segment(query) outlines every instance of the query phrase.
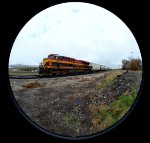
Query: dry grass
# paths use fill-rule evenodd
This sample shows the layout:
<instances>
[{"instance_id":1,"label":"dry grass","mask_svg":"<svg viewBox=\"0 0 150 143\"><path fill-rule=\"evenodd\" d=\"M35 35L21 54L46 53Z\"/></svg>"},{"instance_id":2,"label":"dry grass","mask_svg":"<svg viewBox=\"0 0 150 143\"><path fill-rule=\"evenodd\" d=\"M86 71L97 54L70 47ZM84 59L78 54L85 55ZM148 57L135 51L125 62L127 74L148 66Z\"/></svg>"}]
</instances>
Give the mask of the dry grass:
<instances>
[{"instance_id":1,"label":"dry grass","mask_svg":"<svg viewBox=\"0 0 150 143\"><path fill-rule=\"evenodd\" d=\"M31 83L26 83L22 85L22 87L29 88L37 88L43 86L43 85L37 82L29 82Z\"/></svg>"},{"instance_id":2,"label":"dry grass","mask_svg":"<svg viewBox=\"0 0 150 143\"><path fill-rule=\"evenodd\" d=\"M113 71L105 75L105 80L111 80L117 77L118 76L123 74L125 72L121 70L113 70Z\"/></svg>"},{"instance_id":3,"label":"dry grass","mask_svg":"<svg viewBox=\"0 0 150 143\"><path fill-rule=\"evenodd\" d=\"M98 86L96 86L98 89L105 88L109 86L110 86L115 83L115 80L117 76L121 76L124 72L123 70L114 70L109 73L105 74L102 81L100 81L102 82L96 85Z\"/></svg>"},{"instance_id":4,"label":"dry grass","mask_svg":"<svg viewBox=\"0 0 150 143\"><path fill-rule=\"evenodd\" d=\"M92 80L89 78L81 78L83 79L79 80L79 82L90 81Z\"/></svg>"}]
</instances>

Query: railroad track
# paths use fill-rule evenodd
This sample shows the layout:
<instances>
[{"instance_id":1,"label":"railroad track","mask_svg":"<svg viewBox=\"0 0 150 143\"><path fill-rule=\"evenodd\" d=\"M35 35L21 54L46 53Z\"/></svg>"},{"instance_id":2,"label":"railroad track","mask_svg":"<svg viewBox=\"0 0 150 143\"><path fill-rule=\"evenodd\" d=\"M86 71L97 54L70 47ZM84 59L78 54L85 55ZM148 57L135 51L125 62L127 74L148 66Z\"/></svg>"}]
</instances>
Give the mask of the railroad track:
<instances>
[{"instance_id":1,"label":"railroad track","mask_svg":"<svg viewBox=\"0 0 150 143\"><path fill-rule=\"evenodd\" d=\"M49 78L62 77L73 76L84 75L88 75L84 73L79 73L81 74L76 74L62 75L49 76L45 76L33 75L26 75L28 76L25 75L21 76L13 75L9 75L9 78L12 79L34 79L45 78ZM100 71L98 72L89 73L87 74L92 74L102 72L107 72L105 71Z\"/></svg>"},{"instance_id":2,"label":"railroad track","mask_svg":"<svg viewBox=\"0 0 150 143\"><path fill-rule=\"evenodd\" d=\"M18 76L10 75L9 78L12 79L36 79L41 78L41 77L37 75L27 76Z\"/></svg>"}]
</instances>

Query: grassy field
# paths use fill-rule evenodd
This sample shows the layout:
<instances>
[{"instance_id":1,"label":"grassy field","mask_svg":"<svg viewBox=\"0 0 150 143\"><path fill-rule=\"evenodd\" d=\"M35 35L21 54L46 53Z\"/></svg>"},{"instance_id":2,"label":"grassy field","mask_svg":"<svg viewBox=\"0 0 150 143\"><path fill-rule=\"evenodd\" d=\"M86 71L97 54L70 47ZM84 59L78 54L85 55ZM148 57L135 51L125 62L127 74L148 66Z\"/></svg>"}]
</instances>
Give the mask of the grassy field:
<instances>
[{"instance_id":1,"label":"grassy field","mask_svg":"<svg viewBox=\"0 0 150 143\"><path fill-rule=\"evenodd\" d=\"M8 74L11 76L29 76L40 75L38 73L34 72L30 73L32 72L12 72Z\"/></svg>"},{"instance_id":2,"label":"grassy field","mask_svg":"<svg viewBox=\"0 0 150 143\"><path fill-rule=\"evenodd\" d=\"M36 72L24 71L15 71L9 70L9 75L12 76L29 76L38 75L40 73Z\"/></svg>"}]
</instances>

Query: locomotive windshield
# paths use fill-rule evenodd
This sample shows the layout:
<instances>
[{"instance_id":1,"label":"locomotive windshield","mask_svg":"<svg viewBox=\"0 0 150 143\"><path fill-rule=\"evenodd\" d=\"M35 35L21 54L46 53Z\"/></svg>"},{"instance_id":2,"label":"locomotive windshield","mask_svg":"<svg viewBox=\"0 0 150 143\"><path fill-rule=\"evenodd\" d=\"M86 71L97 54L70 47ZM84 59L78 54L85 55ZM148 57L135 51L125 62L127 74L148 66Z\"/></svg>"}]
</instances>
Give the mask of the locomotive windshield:
<instances>
[{"instance_id":1,"label":"locomotive windshield","mask_svg":"<svg viewBox=\"0 0 150 143\"><path fill-rule=\"evenodd\" d=\"M51 59L55 59L55 55L48 55L48 58Z\"/></svg>"},{"instance_id":2,"label":"locomotive windshield","mask_svg":"<svg viewBox=\"0 0 150 143\"><path fill-rule=\"evenodd\" d=\"M58 59L59 55L57 54L50 54L49 56L48 54L48 59Z\"/></svg>"}]
</instances>

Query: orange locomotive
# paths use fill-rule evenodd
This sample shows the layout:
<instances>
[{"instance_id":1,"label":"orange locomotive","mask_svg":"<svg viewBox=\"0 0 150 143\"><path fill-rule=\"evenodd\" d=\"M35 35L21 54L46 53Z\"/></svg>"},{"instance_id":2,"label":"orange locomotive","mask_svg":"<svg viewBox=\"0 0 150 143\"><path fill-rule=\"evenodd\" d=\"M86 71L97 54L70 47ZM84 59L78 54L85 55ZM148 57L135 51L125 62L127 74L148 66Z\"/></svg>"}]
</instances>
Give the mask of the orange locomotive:
<instances>
[{"instance_id":1,"label":"orange locomotive","mask_svg":"<svg viewBox=\"0 0 150 143\"><path fill-rule=\"evenodd\" d=\"M43 59L43 61L39 67L39 75L43 75L41 76L48 75L52 76L55 75L60 75L64 74L63 75L79 73L90 73L92 70L92 66L89 66L90 63L86 61L74 59L74 58L67 57L58 55L59 54L51 54L49 55L48 56L48 57Z\"/></svg>"}]
</instances>

